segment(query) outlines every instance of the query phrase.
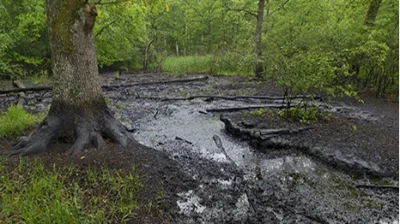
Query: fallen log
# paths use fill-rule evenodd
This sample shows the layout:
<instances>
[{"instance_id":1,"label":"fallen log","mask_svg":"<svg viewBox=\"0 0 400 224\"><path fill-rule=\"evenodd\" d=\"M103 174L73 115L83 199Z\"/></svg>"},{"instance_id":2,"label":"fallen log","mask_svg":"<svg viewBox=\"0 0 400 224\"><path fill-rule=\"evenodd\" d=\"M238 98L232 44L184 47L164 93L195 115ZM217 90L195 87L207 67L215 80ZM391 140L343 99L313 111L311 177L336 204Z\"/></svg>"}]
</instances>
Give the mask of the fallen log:
<instances>
[{"instance_id":1,"label":"fallen log","mask_svg":"<svg viewBox=\"0 0 400 224\"><path fill-rule=\"evenodd\" d=\"M165 84L182 83L193 82L204 81L208 80L209 76L201 76L201 77L182 79L177 79L160 81L148 82L138 82L126 84L105 85L102 85L102 88L108 90L106 89L111 89L125 87L139 86L152 85ZM0 94L5 94L18 92L39 91L50 91L52 90L52 86L42 86L38 87L20 88L4 90L0 90Z\"/></svg>"},{"instance_id":2,"label":"fallen log","mask_svg":"<svg viewBox=\"0 0 400 224\"><path fill-rule=\"evenodd\" d=\"M181 79L165 80L149 82L140 82L125 84L104 85L102 85L102 88L105 89L109 89L125 87L140 86L151 85L166 84L185 83L192 82L207 81L209 77L207 76L200 76L200 77Z\"/></svg>"},{"instance_id":3,"label":"fallen log","mask_svg":"<svg viewBox=\"0 0 400 224\"><path fill-rule=\"evenodd\" d=\"M268 129L252 128L243 128L241 127L237 124L227 117L221 114L220 119L225 125L225 129L231 133L235 135L240 136L244 139L248 139L253 138L262 141L272 138L281 136L286 135L296 134L307 130L313 129L313 127L302 127L289 129L287 128Z\"/></svg>"},{"instance_id":4,"label":"fallen log","mask_svg":"<svg viewBox=\"0 0 400 224\"><path fill-rule=\"evenodd\" d=\"M397 190L398 192L399 188L398 186L388 185L355 185L356 188L368 188L375 189L373 188L380 189L390 189Z\"/></svg>"},{"instance_id":5,"label":"fallen log","mask_svg":"<svg viewBox=\"0 0 400 224\"><path fill-rule=\"evenodd\" d=\"M306 143L296 143L292 141L291 135L297 133L310 129L312 127L302 127L295 129L289 129L286 131L283 129L272 129L242 128L228 117L226 115L222 114L219 119L225 124L225 130L226 130L233 135L245 140L249 141L256 146L256 148L263 152L268 149L297 149L302 152L318 159L335 168L347 171L351 173L360 174L366 174L375 177L399 177L396 173L382 169L379 165L371 161L367 161L349 154L342 153L342 150L337 150L327 147L323 147L316 145L310 145Z\"/></svg>"},{"instance_id":6,"label":"fallen log","mask_svg":"<svg viewBox=\"0 0 400 224\"><path fill-rule=\"evenodd\" d=\"M242 107L238 107L220 108L210 108L205 110L208 112L232 112L246 110L253 110L267 108L272 108L281 109L286 108L286 105L278 104L266 104L264 105L257 105ZM293 107L294 107L294 105L290 106Z\"/></svg>"},{"instance_id":7,"label":"fallen log","mask_svg":"<svg viewBox=\"0 0 400 224\"><path fill-rule=\"evenodd\" d=\"M142 99L154 100L165 101L172 101L189 100L193 100L199 98L207 98L204 100L208 101L211 101L216 99L231 100L253 99L264 100L285 100L285 98L284 97L276 96L228 96L208 95L193 95L195 96L183 97L170 97L172 98L166 97L139 97ZM293 97L289 98L292 100L297 99L307 99L311 98L322 101L322 97L304 96L295 96L297 97Z\"/></svg>"},{"instance_id":8,"label":"fallen log","mask_svg":"<svg viewBox=\"0 0 400 224\"><path fill-rule=\"evenodd\" d=\"M187 140L177 136L176 135L175 140L182 141L188 144L193 145L193 143Z\"/></svg>"},{"instance_id":9,"label":"fallen log","mask_svg":"<svg viewBox=\"0 0 400 224\"><path fill-rule=\"evenodd\" d=\"M5 94L19 92L37 91L49 91L53 88L50 86L42 86L40 87L34 87L24 88L20 88L4 90L0 90L0 94Z\"/></svg>"}]
</instances>

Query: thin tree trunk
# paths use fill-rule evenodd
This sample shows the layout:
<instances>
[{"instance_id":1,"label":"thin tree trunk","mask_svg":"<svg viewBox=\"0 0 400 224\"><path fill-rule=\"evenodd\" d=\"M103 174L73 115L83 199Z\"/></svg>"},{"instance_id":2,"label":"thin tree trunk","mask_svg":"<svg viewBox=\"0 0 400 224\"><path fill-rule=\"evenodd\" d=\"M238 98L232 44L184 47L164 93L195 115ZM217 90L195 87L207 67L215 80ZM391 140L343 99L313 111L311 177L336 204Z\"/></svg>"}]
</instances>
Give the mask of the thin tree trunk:
<instances>
[{"instance_id":1,"label":"thin tree trunk","mask_svg":"<svg viewBox=\"0 0 400 224\"><path fill-rule=\"evenodd\" d=\"M256 27L255 36L255 51L256 57L255 74L257 78L261 79L263 76L264 70L263 72L263 67L261 59L262 53L262 29L264 13L265 4L265 0L259 0L258 3L258 10Z\"/></svg>"},{"instance_id":2,"label":"thin tree trunk","mask_svg":"<svg viewBox=\"0 0 400 224\"><path fill-rule=\"evenodd\" d=\"M144 54L143 63L143 69L146 70L148 66L148 46L149 45L145 44Z\"/></svg>"},{"instance_id":3,"label":"thin tree trunk","mask_svg":"<svg viewBox=\"0 0 400 224\"><path fill-rule=\"evenodd\" d=\"M380 6L382 2L382 0L370 0L369 5L369 6L364 22L366 26L371 27L374 25ZM362 66L359 62L356 55L355 61L352 64L350 71L350 73L354 73L356 78L359 78L361 67Z\"/></svg>"},{"instance_id":4,"label":"thin tree trunk","mask_svg":"<svg viewBox=\"0 0 400 224\"><path fill-rule=\"evenodd\" d=\"M373 26L375 22L380 6L382 2L382 0L370 0L369 8L365 19L365 24L368 26Z\"/></svg>"}]
</instances>

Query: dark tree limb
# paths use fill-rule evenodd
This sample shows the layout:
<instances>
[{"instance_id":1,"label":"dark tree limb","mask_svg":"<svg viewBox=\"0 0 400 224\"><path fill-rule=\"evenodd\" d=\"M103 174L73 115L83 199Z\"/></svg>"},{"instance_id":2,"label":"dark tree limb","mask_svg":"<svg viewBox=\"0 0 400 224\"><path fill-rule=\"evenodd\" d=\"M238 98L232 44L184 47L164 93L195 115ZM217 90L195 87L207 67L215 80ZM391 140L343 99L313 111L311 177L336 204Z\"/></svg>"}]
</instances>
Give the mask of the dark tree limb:
<instances>
[{"instance_id":1,"label":"dark tree limb","mask_svg":"<svg viewBox=\"0 0 400 224\"><path fill-rule=\"evenodd\" d=\"M141 86L151 85L166 84L185 83L192 82L207 81L209 77L207 76L201 76L199 77L191 78L179 79L165 80L150 82L141 82L126 84L105 85L102 85L102 88L105 89L118 88L122 87Z\"/></svg>"},{"instance_id":2,"label":"dark tree limb","mask_svg":"<svg viewBox=\"0 0 400 224\"><path fill-rule=\"evenodd\" d=\"M193 95L195 96L183 97L170 97L172 98L166 97L139 97L142 99L156 100L163 101L174 101L187 100L191 100L199 98L206 98L205 101L210 101L215 99L232 100L252 99L265 100L283 100L287 99L285 97L275 96L228 96L208 95ZM294 100L295 99L314 99L323 101L321 97L313 96L302 95L302 96L291 97L290 99Z\"/></svg>"},{"instance_id":3,"label":"dark tree limb","mask_svg":"<svg viewBox=\"0 0 400 224\"><path fill-rule=\"evenodd\" d=\"M105 85L102 85L102 88L107 90L108 89L119 88L123 87L140 86L153 85L164 84L185 83L190 82L207 81L209 77L207 76L201 76L199 77L193 78L179 79L167 80L163 81L145 82L138 82L126 84ZM48 91L52 90L52 86L43 86L39 87L21 88L5 90L0 90L0 94L5 94L18 92L37 91Z\"/></svg>"},{"instance_id":4,"label":"dark tree limb","mask_svg":"<svg viewBox=\"0 0 400 224\"><path fill-rule=\"evenodd\" d=\"M111 21L111 22L102 27L95 35L95 37L99 36L105 29L109 27L114 23L117 21Z\"/></svg>"},{"instance_id":5,"label":"dark tree limb","mask_svg":"<svg viewBox=\"0 0 400 224\"><path fill-rule=\"evenodd\" d=\"M205 110L208 112L232 112L246 110L253 110L267 108L274 108L281 109L286 108L286 106L281 104L266 104L264 105L249 106L243 107L239 107L221 108L210 108Z\"/></svg>"},{"instance_id":6,"label":"dark tree limb","mask_svg":"<svg viewBox=\"0 0 400 224\"><path fill-rule=\"evenodd\" d=\"M5 94L19 92L37 91L47 91L52 90L52 87L50 86L44 86L40 87L35 87L25 88L21 88L5 90L0 90L0 94Z\"/></svg>"},{"instance_id":7,"label":"dark tree limb","mask_svg":"<svg viewBox=\"0 0 400 224\"><path fill-rule=\"evenodd\" d=\"M188 144L193 145L193 143L187 140L177 136L176 135L175 140L182 141Z\"/></svg>"},{"instance_id":8,"label":"dark tree limb","mask_svg":"<svg viewBox=\"0 0 400 224\"><path fill-rule=\"evenodd\" d=\"M253 11L248 10L244 8L227 8L227 11L240 12L245 12L245 13L250 15L256 18L257 18L257 13Z\"/></svg>"},{"instance_id":9,"label":"dark tree limb","mask_svg":"<svg viewBox=\"0 0 400 224\"><path fill-rule=\"evenodd\" d=\"M388 185L366 185L360 184L362 185L355 185L356 188L364 188L379 189L390 189L397 190L398 192L399 188L398 186Z\"/></svg>"},{"instance_id":10,"label":"dark tree limb","mask_svg":"<svg viewBox=\"0 0 400 224\"><path fill-rule=\"evenodd\" d=\"M233 164L235 164L235 163L228 155L225 149L222 144L222 142L219 136L218 135L214 135L213 138L214 141L216 145L222 152L229 161Z\"/></svg>"}]
</instances>

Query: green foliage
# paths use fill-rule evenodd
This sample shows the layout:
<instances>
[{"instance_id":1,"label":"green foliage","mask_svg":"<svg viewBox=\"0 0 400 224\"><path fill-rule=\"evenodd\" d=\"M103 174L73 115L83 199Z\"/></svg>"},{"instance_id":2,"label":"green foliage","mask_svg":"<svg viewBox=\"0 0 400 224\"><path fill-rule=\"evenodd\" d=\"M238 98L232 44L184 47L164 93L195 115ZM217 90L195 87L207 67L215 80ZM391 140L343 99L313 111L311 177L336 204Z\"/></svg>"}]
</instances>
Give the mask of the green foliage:
<instances>
[{"instance_id":1,"label":"green foliage","mask_svg":"<svg viewBox=\"0 0 400 224\"><path fill-rule=\"evenodd\" d=\"M226 55L221 55L215 56L211 55L205 56L193 56L179 57L171 56L164 59L161 65L162 69L167 72L182 75L182 74L199 73L208 73L214 75L221 76L236 75L249 76L253 76L253 69L252 58L248 57L248 58L235 54L230 54Z\"/></svg>"},{"instance_id":2,"label":"green foliage","mask_svg":"<svg viewBox=\"0 0 400 224\"><path fill-rule=\"evenodd\" d=\"M362 87L373 91L379 96L398 96L398 77L399 72L398 4L398 0L382 0L375 21L366 22L366 16L371 0L356 0L352 1L340 0L330 1L310 0L288 1L267 1L264 13L262 47L262 58L256 58L254 51L254 37L256 21L257 1L245 0L160 0L122 1L104 0L97 4L98 14L94 31L98 63L101 69L123 69L162 68L167 71L180 74L205 72L215 75L240 75L253 77L256 62L262 62L266 77L273 79L287 91L287 96L294 96L300 94L324 94L329 97L345 95L354 96ZM50 69L50 59L44 2L43 0L21 1L2 0L0 6L0 78L12 78L27 77Z\"/></svg>"},{"instance_id":3,"label":"green foliage","mask_svg":"<svg viewBox=\"0 0 400 224\"><path fill-rule=\"evenodd\" d=\"M49 44L46 21L44 1L38 0L29 1L25 0L16 2L9 0L5 0L0 2L0 13L2 16L0 23L0 78L21 78L41 70L49 70L50 66L50 57Z\"/></svg>"},{"instance_id":4,"label":"green foliage","mask_svg":"<svg viewBox=\"0 0 400 224\"><path fill-rule=\"evenodd\" d=\"M263 116L267 113L267 109L262 108L260 109L259 109L248 112L249 115L256 116Z\"/></svg>"},{"instance_id":5,"label":"green foliage","mask_svg":"<svg viewBox=\"0 0 400 224\"><path fill-rule=\"evenodd\" d=\"M110 170L105 168L89 169L84 171L71 167L59 169L54 166L52 170L46 169L41 161L36 161L33 163L28 163L21 158L18 167L14 168L5 168L0 162L0 222L5 223L119 223L126 223L134 215L134 211L139 208L138 199L138 194L143 187L135 170L134 166L130 172L119 170Z\"/></svg>"},{"instance_id":6,"label":"green foliage","mask_svg":"<svg viewBox=\"0 0 400 224\"><path fill-rule=\"evenodd\" d=\"M25 130L33 127L43 120L44 114L33 115L27 112L20 106L10 106L5 113L0 114L0 137L5 137L21 135Z\"/></svg>"},{"instance_id":7,"label":"green foliage","mask_svg":"<svg viewBox=\"0 0 400 224\"><path fill-rule=\"evenodd\" d=\"M29 77L29 81L30 80L32 84L47 84L51 82L50 78L49 80L49 76L47 72L48 71L42 71L40 72L39 72Z\"/></svg>"},{"instance_id":8,"label":"green foliage","mask_svg":"<svg viewBox=\"0 0 400 224\"><path fill-rule=\"evenodd\" d=\"M250 77L254 77L254 70L255 60L254 55L246 53L241 54L237 53L229 52L224 53L226 54L220 54L213 57L211 63L211 69L213 75L221 75L225 76L234 75L238 75Z\"/></svg>"},{"instance_id":9,"label":"green foliage","mask_svg":"<svg viewBox=\"0 0 400 224\"><path fill-rule=\"evenodd\" d=\"M320 113L317 107L302 107L298 106L300 107L295 107L293 108L280 110L278 113L279 116L283 118L290 119L296 121L298 121L305 124L309 124L313 121L315 121L320 117Z\"/></svg>"}]
</instances>

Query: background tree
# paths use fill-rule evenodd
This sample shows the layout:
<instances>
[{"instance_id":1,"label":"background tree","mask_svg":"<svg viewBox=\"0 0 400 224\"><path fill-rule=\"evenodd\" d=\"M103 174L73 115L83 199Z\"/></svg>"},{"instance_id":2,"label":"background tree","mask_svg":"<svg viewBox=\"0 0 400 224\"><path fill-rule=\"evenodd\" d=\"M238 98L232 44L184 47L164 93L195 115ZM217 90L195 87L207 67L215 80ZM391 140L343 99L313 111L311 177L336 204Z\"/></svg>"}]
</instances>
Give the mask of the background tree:
<instances>
[{"instance_id":1,"label":"background tree","mask_svg":"<svg viewBox=\"0 0 400 224\"><path fill-rule=\"evenodd\" d=\"M258 3L258 9L256 26L255 37L255 51L256 57L255 74L257 78L262 78L263 76L263 65L261 60L262 52L262 29L264 18L264 16L265 0L259 0Z\"/></svg>"},{"instance_id":2,"label":"background tree","mask_svg":"<svg viewBox=\"0 0 400 224\"><path fill-rule=\"evenodd\" d=\"M59 137L74 136L75 142L67 153L72 155L91 145L98 148L104 144L103 136L109 137L116 142L124 146L128 145L130 139L126 130L111 114L102 96L97 64L95 46L92 31L97 15L95 4L89 4L84 0L47 0L47 21L49 28L50 44L54 77L53 86L53 99L48 115L38 128L27 137L23 137L12 153L23 155L46 151L48 146L55 137Z\"/></svg>"},{"instance_id":3,"label":"background tree","mask_svg":"<svg viewBox=\"0 0 400 224\"><path fill-rule=\"evenodd\" d=\"M116 0L101 0L98 6L97 24L94 28L98 63L101 70L161 68L168 72L175 73L183 68L192 68L182 72L207 72L217 75L240 75L254 77L256 68L264 70L260 74L281 84L281 80L298 79L297 74L303 73L291 65L311 59L310 54L314 53L322 58L312 59L325 61L329 58L329 66L335 70L333 77L326 75L324 87L316 88L332 96L366 90L375 93L380 97L397 97L398 90L398 0L329 0L325 1L309 0L290 1L286 0L261 1L247 0ZM2 16L0 23L0 76L4 78L27 77L48 70L50 58L43 0L24 1L1 0L0 5L0 12ZM310 69L308 74L302 74L301 77L319 76ZM302 87L302 92L308 91L311 95L314 90ZM257 22L258 11L265 16ZM258 3L265 3L261 11ZM293 69L282 69L286 64Z\"/></svg>"}]
</instances>

